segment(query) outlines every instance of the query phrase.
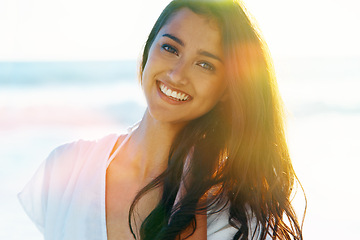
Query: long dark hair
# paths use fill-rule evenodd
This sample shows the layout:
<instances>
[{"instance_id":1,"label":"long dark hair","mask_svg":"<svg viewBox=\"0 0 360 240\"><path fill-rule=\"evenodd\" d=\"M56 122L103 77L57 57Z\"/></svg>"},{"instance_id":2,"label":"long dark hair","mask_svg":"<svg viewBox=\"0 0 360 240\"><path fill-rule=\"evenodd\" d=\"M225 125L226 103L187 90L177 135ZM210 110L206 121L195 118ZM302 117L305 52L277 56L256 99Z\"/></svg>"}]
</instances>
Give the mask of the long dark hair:
<instances>
[{"instance_id":1,"label":"long dark hair","mask_svg":"<svg viewBox=\"0 0 360 240\"><path fill-rule=\"evenodd\" d=\"M290 199L293 186L297 179L292 166L285 137L282 103L279 95L275 76L267 46L244 8L238 1L226 0L174 0L164 9L150 33L144 49L140 70L140 76L147 62L149 50L156 36L160 30L176 12L183 8L187 8L197 14L216 20L221 30L225 60L228 97L227 101L218 103L211 111L187 124L177 135L172 145L168 160L168 167L164 172L140 191L134 199L129 212L129 223L131 231L136 239L131 223L135 206L141 197L150 190L159 187L163 189L162 198L156 207L143 222L140 229L140 240L168 239L177 239L186 228L196 229L195 214L214 214L225 209L229 212L229 223L238 230L233 239L264 238L268 234L275 239L302 239L302 231ZM179 201L175 201L181 182L185 185L186 192ZM250 230L249 224L252 219L256 220L256 231ZM189 158L189 166L184 169L184 163Z\"/></svg>"}]
</instances>

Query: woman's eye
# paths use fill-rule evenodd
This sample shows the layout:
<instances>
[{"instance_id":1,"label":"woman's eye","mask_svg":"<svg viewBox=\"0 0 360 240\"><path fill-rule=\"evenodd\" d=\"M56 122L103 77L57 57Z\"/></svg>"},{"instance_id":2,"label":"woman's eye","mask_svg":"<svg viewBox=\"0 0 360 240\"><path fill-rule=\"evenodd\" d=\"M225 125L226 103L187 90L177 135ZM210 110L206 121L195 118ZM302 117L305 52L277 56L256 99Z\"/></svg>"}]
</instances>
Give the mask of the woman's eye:
<instances>
[{"instance_id":1,"label":"woman's eye","mask_svg":"<svg viewBox=\"0 0 360 240\"><path fill-rule=\"evenodd\" d=\"M172 53L178 55L177 49L167 44L163 44L162 46L162 50L163 49L167 52Z\"/></svg>"},{"instance_id":2,"label":"woman's eye","mask_svg":"<svg viewBox=\"0 0 360 240\"><path fill-rule=\"evenodd\" d=\"M198 64L199 66L206 70L213 71L215 70L215 67L214 66L210 64L205 62L202 62Z\"/></svg>"}]
</instances>

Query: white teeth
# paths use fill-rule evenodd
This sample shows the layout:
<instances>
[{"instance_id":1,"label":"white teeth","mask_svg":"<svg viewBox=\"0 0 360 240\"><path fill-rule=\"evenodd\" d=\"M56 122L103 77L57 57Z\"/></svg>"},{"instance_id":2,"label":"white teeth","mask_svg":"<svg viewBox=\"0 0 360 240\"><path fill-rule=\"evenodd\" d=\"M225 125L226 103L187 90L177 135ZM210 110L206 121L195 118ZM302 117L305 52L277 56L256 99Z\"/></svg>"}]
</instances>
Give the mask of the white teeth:
<instances>
[{"instance_id":1,"label":"white teeth","mask_svg":"<svg viewBox=\"0 0 360 240\"><path fill-rule=\"evenodd\" d=\"M177 100L181 101L185 101L190 98L189 97L189 96L183 93L179 93L175 91L173 91L167 88L164 84L160 83L160 90L166 95L170 97L176 98Z\"/></svg>"}]
</instances>

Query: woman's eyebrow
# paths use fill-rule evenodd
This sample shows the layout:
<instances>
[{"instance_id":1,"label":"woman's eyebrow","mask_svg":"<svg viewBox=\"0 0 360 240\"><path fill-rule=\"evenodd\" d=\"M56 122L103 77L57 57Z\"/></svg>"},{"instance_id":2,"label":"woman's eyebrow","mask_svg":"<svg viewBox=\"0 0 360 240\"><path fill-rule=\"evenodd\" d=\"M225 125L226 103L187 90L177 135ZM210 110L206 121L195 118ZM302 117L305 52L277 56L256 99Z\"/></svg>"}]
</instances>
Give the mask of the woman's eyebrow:
<instances>
[{"instance_id":1,"label":"woman's eyebrow","mask_svg":"<svg viewBox=\"0 0 360 240\"><path fill-rule=\"evenodd\" d=\"M182 46L186 46L185 45L183 42L183 41L176 37L170 34L164 34L161 36L166 37L167 37L173 40Z\"/></svg>"},{"instance_id":2,"label":"woman's eyebrow","mask_svg":"<svg viewBox=\"0 0 360 240\"><path fill-rule=\"evenodd\" d=\"M205 51L199 51L198 54L201 55L212 58L221 62L222 63L223 63L222 59L219 57L209 52Z\"/></svg>"}]
</instances>

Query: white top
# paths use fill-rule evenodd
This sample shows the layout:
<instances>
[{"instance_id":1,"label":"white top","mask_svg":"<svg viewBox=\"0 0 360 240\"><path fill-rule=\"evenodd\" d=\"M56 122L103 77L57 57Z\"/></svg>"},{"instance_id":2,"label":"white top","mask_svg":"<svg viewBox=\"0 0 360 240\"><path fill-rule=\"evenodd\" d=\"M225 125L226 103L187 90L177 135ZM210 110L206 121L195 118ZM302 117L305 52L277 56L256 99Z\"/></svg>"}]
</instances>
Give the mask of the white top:
<instances>
[{"instance_id":1,"label":"white top","mask_svg":"<svg viewBox=\"0 0 360 240\"><path fill-rule=\"evenodd\" d=\"M116 133L105 137L97 141L87 141L81 140L71 143L63 145L55 149L42 164L30 181L18 195L19 201L28 215L38 228L43 234L45 240L107 240L105 208L105 190L106 170L109 164L116 154L118 150L114 152L113 156L109 156L112 150L119 137ZM208 226L207 230L208 240L221 240L232 239L237 230L228 224L228 211L225 210L220 213L208 216ZM125 143L131 134L128 134L126 138L118 149Z\"/></svg>"}]
</instances>

